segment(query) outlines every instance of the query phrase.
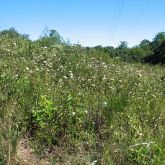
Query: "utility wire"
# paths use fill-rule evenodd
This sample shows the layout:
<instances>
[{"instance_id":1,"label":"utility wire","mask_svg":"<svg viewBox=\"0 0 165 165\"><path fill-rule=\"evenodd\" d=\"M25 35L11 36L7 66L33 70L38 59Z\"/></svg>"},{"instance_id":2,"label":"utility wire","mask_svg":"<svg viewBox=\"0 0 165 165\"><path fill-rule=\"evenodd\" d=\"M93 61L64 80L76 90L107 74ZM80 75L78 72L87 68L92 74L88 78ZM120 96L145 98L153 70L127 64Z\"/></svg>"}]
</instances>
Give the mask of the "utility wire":
<instances>
[{"instance_id":1,"label":"utility wire","mask_svg":"<svg viewBox=\"0 0 165 165\"><path fill-rule=\"evenodd\" d=\"M127 35L127 37L132 33L136 26L139 21L145 12L146 8L148 7L151 0L146 0L146 2L143 7L140 13L136 19L135 20L129 31Z\"/></svg>"},{"instance_id":2,"label":"utility wire","mask_svg":"<svg viewBox=\"0 0 165 165\"><path fill-rule=\"evenodd\" d=\"M110 38L109 36L110 40L110 43L109 43L111 46L112 39L114 28L114 27L117 17L120 5L120 0L115 1L117 2L115 6L114 15L113 15L111 27L110 32Z\"/></svg>"},{"instance_id":3,"label":"utility wire","mask_svg":"<svg viewBox=\"0 0 165 165\"><path fill-rule=\"evenodd\" d=\"M117 28L119 20L123 10L125 2L126 2L126 0L122 0L121 6L120 7L119 12L117 16L116 23L115 21L114 27L112 31L111 41L112 39L113 41L113 37Z\"/></svg>"},{"instance_id":4,"label":"utility wire","mask_svg":"<svg viewBox=\"0 0 165 165\"><path fill-rule=\"evenodd\" d=\"M119 8L119 4L120 0L117 0L117 3L115 9L113 18L112 23L111 30L115 29L114 28L115 21L117 16L117 12Z\"/></svg>"}]
</instances>

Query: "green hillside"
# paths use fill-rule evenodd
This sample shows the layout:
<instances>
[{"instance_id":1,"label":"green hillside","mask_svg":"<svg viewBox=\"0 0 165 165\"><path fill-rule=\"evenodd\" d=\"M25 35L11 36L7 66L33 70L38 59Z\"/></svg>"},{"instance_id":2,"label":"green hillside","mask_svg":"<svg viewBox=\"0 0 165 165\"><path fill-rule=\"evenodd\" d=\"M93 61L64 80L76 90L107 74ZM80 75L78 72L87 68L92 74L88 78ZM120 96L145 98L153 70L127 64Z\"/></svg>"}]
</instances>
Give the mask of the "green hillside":
<instances>
[{"instance_id":1,"label":"green hillside","mask_svg":"<svg viewBox=\"0 0 165 165\"><path fill-rule=\"evenodd\" d=\"M29 40L27 36L18 34L14 30L6 33L4 31L0 36L0 164L26 164L23 155L19 154L19 144L26 141L26 145L25 149L30 149L31 159L37 159L32 161L31 164L40 164L46 160L48 164L73 165L146 165L165 165L165 68L156 64L155 66L133 62L129 63L125 62L120 58L111 56L108 51L101 51L96 49L88 50L78 45L71 45L65 43L56 31L52 31L50 37L41 38L36 41Z\"/></svg>"}]
</instances>

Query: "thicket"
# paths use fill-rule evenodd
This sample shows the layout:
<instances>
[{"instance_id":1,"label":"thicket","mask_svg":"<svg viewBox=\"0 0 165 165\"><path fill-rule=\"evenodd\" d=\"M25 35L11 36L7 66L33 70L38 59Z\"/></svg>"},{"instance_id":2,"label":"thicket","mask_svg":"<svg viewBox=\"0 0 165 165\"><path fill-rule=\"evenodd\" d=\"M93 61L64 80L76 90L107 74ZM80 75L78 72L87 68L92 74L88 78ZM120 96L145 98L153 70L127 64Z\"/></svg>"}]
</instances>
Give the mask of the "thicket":
<instances>
[{"instance_id":1,"label":"thicket","mask_svg":"<svg viewBox=\"0 0 165 165\"><path fill-rule=\"evenodd\" d=\"M125 41L121 41L119 45L115 48L111 46L104 47L100 46L90 47L86 47L87 50L90 51L102 52L109 53L110 57L115 57L119 58L124 61L130 63L139 62L145 64L145 63L154 64L165 64L165 32L161 32L157 34L152 41L147 40L145 39L142 41L141 41L139 45L132 47L128 47L128 43Z\"/></svg>"},{"instance_id":2,"label":"thicket","mask_svg":"<svg viewBox=\"0 0 165 165\"><path fill-rule=\"evenodd\" d=\"M139 63L128 63L123 61L119 58L112 58L108 51L104 51L96 49L88 50L78 45L73 46L66 44L56 31L49 31L36 41L31 41L27 35L22 35L13 29L0 32L0 164L11 164L15 162L15 157L17 150L17 145L20 140L24 138L28 138L35 154L40 158L47 156L52 164L91 164L120 165L124 164L133 165L158 165L165 164L165 131L165 68L157 65L155 66L143 65ZM121 47L115 50L120 52Z\"/></svg>"}]
</instances>

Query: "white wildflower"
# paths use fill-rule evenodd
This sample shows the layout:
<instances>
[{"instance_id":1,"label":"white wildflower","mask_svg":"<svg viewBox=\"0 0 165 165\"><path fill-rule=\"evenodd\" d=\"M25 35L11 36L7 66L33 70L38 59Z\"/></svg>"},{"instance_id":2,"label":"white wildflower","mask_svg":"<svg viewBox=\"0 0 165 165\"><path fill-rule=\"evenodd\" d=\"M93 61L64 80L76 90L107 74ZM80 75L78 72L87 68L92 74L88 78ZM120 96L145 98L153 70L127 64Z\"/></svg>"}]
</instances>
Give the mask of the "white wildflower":
<instances>
[{"instance_id":1,"label":"white wildflower","mask_svg":"<svg viewBox=\"0 0 165 165\"><path fill-rule=\"evenodd\" d=\"M63 76L64 79L67 79L67 76Z\"/></svg>"},{"instance_id":2,"label":"white wildflower","mask_svg":"<svg viewBox=\"0 0 165 165\"><path fill-rule=\"evenodd\" d=\"M102 103L104 104L102 105L107 106L107 102L106 101Z\"/></svg>"},{"instance_id":3,"label":"white wildflower","mask_svg":"<svg viewBox=\"0 0 165 165\"><path fill-rule=\"evenodd\" d=\"M74 112L72 112L72 116L75 116L76 113Z\"/></svg>"},{"instance_id":4,"label":"white wildflower","mask_svg":"<svg viewBox=\"0 0 165 165\"><path fill-rule=\"evenodd\" d=\"M24 68L29 71L29 68L28 67Z\"/></svg>"},{"instance_id":5,"label":"white wildflower","mask_svg":"<svg viewBox=\"0 0 165 165\"><path fill-rule=\"evenodd\" d=\"M104 80L106 80L106 76L104 74L103 79Z\"/></svg>"}]
</instances>

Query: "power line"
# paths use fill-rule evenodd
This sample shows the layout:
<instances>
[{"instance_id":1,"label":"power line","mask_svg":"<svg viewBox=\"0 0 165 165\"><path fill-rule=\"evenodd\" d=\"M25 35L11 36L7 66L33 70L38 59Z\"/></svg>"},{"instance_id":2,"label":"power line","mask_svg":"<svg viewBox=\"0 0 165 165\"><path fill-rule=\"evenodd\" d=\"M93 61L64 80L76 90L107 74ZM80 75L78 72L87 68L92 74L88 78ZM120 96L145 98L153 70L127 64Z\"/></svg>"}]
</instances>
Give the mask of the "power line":
<instances>
[{"instance_id":1,"label":"power line","mask_svg":"<svg viewBox=\"0 0 165 165\"><path fill-rule=\"evenodd\" d=\"M117 0L117 4L116 4L114 16L112 22L112 27L111 25L112 30L113 30L116 18L118 9L119 8L119 4L120 0Z\"/></svg>"},{"instance_id":2,"label":"power line","mask_svg":"<svg viewBox=\"0 0 165 165\"><path fill-rule=\"evenodd\" d=\"M119 20L123 10L125 2L126 2L126 0L122 0L121 7L120 5L119 13L118 13L116 21L114 27L112 31L112 39L110 40L113 40L113 37L117 28Z\"/></svg>"},{"instance_id":3,"label":"power line","mask_svg":"<svg viewBox=\"0 0 165 165\"><path fill-rule=\"evenodd\" d=\"M115 1L117 2L115 6L114 14L112 19L112 23L110 28L110 37L112 36L112 31L114 28L115 21L117 16L117 12L118 12L119 6L121 4L119 2L120 2L120 0ZM111 42L111 40L110 41ZM111 38L110 38L111 39Z\"/></svg>"},{"instance_id":4,"label":"power line","mask_svg":"<svg viewBox=\"0 0 165 165\"><path fill-rule=\"evenodd\" d=\"M132 33L136 26L139 21L145 12L145 11L149 4L151 0L146 0L146 2L143 7L140 13L136 19L135 20L127 35L127 37Z\"/></svg>"}]
</instances>

